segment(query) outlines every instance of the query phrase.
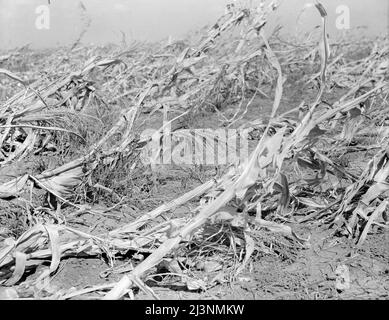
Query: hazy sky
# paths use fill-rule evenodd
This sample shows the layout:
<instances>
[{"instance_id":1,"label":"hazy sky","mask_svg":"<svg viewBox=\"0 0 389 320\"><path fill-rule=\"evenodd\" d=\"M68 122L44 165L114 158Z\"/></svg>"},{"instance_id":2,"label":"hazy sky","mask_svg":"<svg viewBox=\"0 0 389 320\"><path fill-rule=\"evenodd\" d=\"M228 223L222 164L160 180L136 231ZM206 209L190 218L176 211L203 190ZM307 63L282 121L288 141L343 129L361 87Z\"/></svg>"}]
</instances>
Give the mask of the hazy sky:
<instances>
[{"instance_id":1,"label":"hazy sky","mask_svg":"<svg viewBox=\"0 0 389 320\"><path fill-rule=\"evenodd\" d=\"M224 11L225 4L234 0L83 0L82 1L92 22L82 41L92 43L120 42L121 37L120 30L126 33L128 39L157 40L168 36L179 37L187 32L198 28L215 21ZM51 0L50 8L50 30L39 30L34 26L38 15L35 11L39 5L47 5L49 0L0 0L0 49L9 48L29 43L34 47L53 46L73 43L80 33L83 24L80 6L80 0ZM361 25L367 26L370 34L376 35L388 32L389 0L322 0L329 13L330 29L332 33L338 32L335 27L336 9L339 5L346 5L350 8L351 28ZM280 8L273 14L270 24L281 23L289 31L295 30L297 16L306 3L313 2L313 0L280 0ZM300 27L307 29L318 24L320 20L315 8L310 8L305 11L300 20Z\"/></svg>"}]
</instances>

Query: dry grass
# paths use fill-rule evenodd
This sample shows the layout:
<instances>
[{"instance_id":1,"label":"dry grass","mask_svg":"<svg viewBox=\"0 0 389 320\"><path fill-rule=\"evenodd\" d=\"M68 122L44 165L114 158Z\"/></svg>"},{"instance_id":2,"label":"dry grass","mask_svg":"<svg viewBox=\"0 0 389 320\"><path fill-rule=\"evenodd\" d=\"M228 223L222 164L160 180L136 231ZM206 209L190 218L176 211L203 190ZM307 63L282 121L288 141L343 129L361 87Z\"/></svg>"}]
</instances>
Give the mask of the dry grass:
<instances>
[{"instance_id":1,"label":"dry grass","mask_svg":"<svg viewBox=\"0 0 389 320\"><path fill-rule=\"evenodd\" d=\"M126 274L117 284L76 292L59 292L45 297L63 299L92 292L106 292L105 299L119 299L137 287L149 294L155 295L145 283L156 281L161 285L181 284L192 290L204 290L219 283L231 281L247 266L251 257L259 253L276 254L292 260L298 251L310 246L310 240L298 235L290 225L315 222L319 225L336 226L336 233L347 236L361 246L374 226L387 229L387 200L389 167L386 116L388 108L388 39L329 43L326 34L326 11L321 5L317 5L322 21L321 32L314 42L302 45L301 38L286 42L276 32L268 37L262 29L267 17L277 8L271 3L259 12L254 8L235 8L232 13L224 16L198 41L189 40L170 44L133 43L124 48L112 46L97 48L84 47L64 48L51 52L35 52L23 47L0 57L0 102L0 171L11 175L1 180L0 193L3 208L0 221L0 285L11 286L20 283L25 273L50 260L50 266L31 284L40 287L56 274L63 258L83 254L91 256L105 256L114 272ZM257 96L274 97L268 122L248 122L243 125L260 132L259 140L248 161L229 168L227 172L146 213L134 218L108 233L94 234L69 227L66 220L84 213L103 216L135 196L140 187L158 182L156 173L142 165L139 156L146 141L140 141L139 134L149 120L166 105L173 114L213 112L223 117L224 124L231 127L244 117ZM313 83L316 94L299 102L298 108L280 109L289 80L302 92ZM132 261L142 258L125 268L116 268L116 260L133 251ZM172 215L176 209L193 202L198 203L182 217ZM342 89L343 95L330 102L326 98L334 88ZM239 203L240 213L223 212L223 207ZM222 113L228 105L236 106L231 118ZM97 211L91 204L103 202L109 207ZM354 155L361 165L362 169L352 164ZM357 47L361 57L353 56Z\"/></svg>"}]
</instances>

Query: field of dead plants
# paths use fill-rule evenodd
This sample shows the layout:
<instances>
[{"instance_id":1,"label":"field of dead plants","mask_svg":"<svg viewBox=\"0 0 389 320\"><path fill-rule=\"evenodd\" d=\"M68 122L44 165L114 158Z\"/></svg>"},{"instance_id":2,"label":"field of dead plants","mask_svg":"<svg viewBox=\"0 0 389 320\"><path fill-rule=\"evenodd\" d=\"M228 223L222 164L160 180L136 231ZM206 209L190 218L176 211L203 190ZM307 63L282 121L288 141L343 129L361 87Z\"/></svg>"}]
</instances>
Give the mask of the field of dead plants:
<instances>
[{"instance_id":1,"label":"field of dead plants","mask_svg":"<svg viewBox=\"0 0 389 320\"><path fill-rule=\"evenodd\" d=\"M99 47L77 45L49 50L32 50L28 46L0 53L0 299L389 299L389 253L388 214L389 170L388 37L366 38L350 33L339 39L327 39L327 13L322 5L316 4L318 27L310 33L284 37L278 27L270 34L263 32L268 16L277 14L276 6L272 4L257 8L233 7L212 26L188 36L185 40L154 43L135 42ZM247 129L250 155L249 160L223 165L150 165L141 160L149 141L140 135L146 128L160 130L167 121L174 131L203 128Z\"/></svg>"}]
</instances>

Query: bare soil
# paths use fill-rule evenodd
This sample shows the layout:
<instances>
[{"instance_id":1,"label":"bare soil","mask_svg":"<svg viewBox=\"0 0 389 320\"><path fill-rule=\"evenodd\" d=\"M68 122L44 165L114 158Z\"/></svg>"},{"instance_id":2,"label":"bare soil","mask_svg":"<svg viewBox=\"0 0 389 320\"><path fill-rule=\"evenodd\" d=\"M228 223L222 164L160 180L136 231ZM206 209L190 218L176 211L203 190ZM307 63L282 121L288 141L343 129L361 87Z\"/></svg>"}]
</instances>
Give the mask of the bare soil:
<instances>
[{"instance_id":1,"label":"bare soil","mask_svg":"<svg viewBox=\"0 0 389 320\"><path fill-rule=\"evenodd\" d=\"M389 231L374 227L362 247L356 247L352 241L343 236L338 236L336 225L318 227L317 222L292 225L293 229L304 238L310 237L311 248L307 249L286 248L283 252L257 253L250 261L245 270L234 279L222 279L219 284L207 290L190 291L184 283L180 283L180 279L172 277L171 282L158 279L150 279L145 283L152 288L157 296L163 299L253 299L257 300L266 299L389 299ZM87 214L68 220L69 225L94 234L104 234L130 221L167 201L174 199L215 175L216 169L212 167L197 168L191 167L164 166L158 168L156 172L150 171L144 173L135 184L130 198L105 217ZM105 258L80 257L63 258L59 271L50 282L51 291L74 288L78 289L117 282L123 275L110 269ZM262 97L255 100L244 118L237 123L236 127L247 121L265 118L271 109L272 97ZM199 113L193 118L187 120L186 127L219 128L223 123L215 112ZM350 289L340 292L335 289L335 270L340 265L347 265L350 271L351 284ZM298 105L300 95L294 96L292 87L282 102L282 110L287 110ZM193 201L171 213L171 216L186 216L197 202ZM157 129L161 127L161 117L156 115L148 120L149 127ZM360 171L369 154L361 153L354 156L353 162L360 165ZM153 297L138 290L135 299L152 299ZM94 208L99 210L109 207L108 203L102 202L94 204ZM28 171L28 163L15 167L15 172L8 174L19 175L24 165ZM207 274L200 272L197 276L209 279L219 273ZM235 106L223 111L225 115L235 111ZM331 100L342 92L336 92L327 98ZM29 277L33 278L39 276L39 269ZM306 91L304 97L313 96L313 92ZM250 148L255 147L255 138L250 144ZM126 264L124 259L116 265ZM92 298L84 294L83 299ZM237 210L232 207L226 210Z\"/></svg>"}]
</instances>

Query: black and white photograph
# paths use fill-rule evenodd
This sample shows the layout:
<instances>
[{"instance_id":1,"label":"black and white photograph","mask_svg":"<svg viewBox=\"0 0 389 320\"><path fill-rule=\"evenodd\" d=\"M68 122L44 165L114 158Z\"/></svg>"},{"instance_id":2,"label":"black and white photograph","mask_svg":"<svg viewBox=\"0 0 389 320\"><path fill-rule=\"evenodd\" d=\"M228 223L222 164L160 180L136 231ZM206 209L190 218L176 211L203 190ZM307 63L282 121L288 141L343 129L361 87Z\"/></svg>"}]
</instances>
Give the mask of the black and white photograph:
<instances>
[{"instance_id":1,"label":"black and white photograph","mask_svg":"<svg viewBox=\"0 0 389 320\"><path fill-rule=\"evenodd\" d=\"M0 0L0 300L25 301L126 300L130 319L139 311L142 319L207 318L229 315L240 319L249 312L260 312L260 301L389 300L389 0ZM138 311L130 305L138 301L144 303Z\"/></svg>"}]
</instances>

